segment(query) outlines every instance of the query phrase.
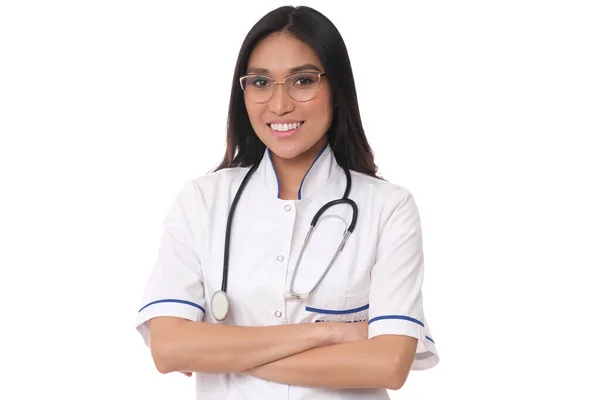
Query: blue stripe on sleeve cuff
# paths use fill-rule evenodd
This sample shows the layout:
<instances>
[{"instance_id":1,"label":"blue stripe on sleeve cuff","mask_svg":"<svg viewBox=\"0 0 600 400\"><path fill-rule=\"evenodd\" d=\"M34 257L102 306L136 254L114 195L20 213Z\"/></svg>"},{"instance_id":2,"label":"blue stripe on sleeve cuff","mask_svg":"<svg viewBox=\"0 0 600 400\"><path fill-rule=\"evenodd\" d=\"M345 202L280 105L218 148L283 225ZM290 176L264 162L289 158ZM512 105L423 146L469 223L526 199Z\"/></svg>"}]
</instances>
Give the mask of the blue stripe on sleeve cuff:
<instances>
[{"instance_id":1,"label":"blue stripe on sleeve cuff","mask_svg":"<svg viewBox=\"0 0 600 400\"><path fill-rule=\"evenodd\" d=\"M201 306L195 303L188 301L176 299L161 299L163 300L159 300L151 302L142 307L138 312L140 312L151 305L159 303L179 303L189 305L199 309L204 313L206 313L204 308Z\"/></svg>"},{"instance_id":2,"label":"blue stripe on sleeve cuff","mask_svg":"<svg viewBox=\"0 0 600 400\"><path fill-rule=\"evenodd\" d=\"M380 316L372 318L369 322L369 324L376 321L381 320L392 319L407 320L415 323L424 327L424 323L414 318L408 316L398 315L383 315L385 316Z\"/></svg>"}]
</instances>

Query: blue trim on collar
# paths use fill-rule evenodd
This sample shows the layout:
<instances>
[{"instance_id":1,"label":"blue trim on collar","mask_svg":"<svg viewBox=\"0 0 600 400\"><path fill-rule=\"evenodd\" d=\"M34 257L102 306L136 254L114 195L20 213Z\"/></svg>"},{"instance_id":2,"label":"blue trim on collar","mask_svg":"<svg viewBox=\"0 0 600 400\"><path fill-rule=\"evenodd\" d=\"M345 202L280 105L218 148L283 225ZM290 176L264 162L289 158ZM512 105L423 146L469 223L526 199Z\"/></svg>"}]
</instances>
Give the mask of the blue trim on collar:
<instances>
[{"instance_id":1,"label":"blue trim on collar","mask_svg":"<svg viewBox=\"0 0 600 400\"><path fill-rule=\"evenodd\" d=\"M321 151L315 159L307 171L301 182L298 193L298 200L301 200L301 192L304 180L310 171L313 166L319 158L324 152L327 149L328 145L328 141Z\"/></svg>"},{"instance_id":2,"label":"blue trim on collar","mask_svg":"<svg viewBox=\"0 0 600 400\"><path fill-rule=\"evenodd\" d=\"M267 152L271 163L271 166L275 175L277 182L278 190L277 194L277 198L280 198L280 182L273 164L272 157L270 149L267 148Z\"/></svg>"}]
</instances>

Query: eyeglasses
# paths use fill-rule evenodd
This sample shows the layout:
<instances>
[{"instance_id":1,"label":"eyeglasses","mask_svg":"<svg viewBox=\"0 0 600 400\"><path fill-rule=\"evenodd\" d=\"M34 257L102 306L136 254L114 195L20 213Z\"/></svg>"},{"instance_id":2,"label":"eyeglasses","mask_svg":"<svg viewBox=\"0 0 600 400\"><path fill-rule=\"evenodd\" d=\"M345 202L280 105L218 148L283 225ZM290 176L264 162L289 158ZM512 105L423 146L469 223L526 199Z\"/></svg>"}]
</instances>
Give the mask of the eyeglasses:
<instances>
[{"instance_id":1,"label":"eyeglasses","mask_svg":"<svg viewBox=\"0 0 600 400\"><path fill-rule=\"evenodd\" d=\"M245 95L251 102L258 103L265 103L272 97L274 90L276 84L283 84L286 92L294 100L300 102L305 102L313 99L317 92L321 82L321 78L327 75L324 73L307 71L293 74L288 76L281 82L276 82L271 78L265 75L251 74L240 77L240 84Z\"/></svg>"}]
</instances>

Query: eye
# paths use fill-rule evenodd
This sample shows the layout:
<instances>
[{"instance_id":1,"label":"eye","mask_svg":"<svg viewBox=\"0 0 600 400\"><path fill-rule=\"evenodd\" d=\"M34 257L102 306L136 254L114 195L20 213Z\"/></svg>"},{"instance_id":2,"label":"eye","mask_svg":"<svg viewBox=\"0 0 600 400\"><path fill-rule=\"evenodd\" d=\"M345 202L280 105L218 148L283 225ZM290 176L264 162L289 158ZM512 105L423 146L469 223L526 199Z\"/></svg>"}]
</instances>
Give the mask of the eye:
<instances>
[{"instance_id":1,"label":"eye","mask_svg":"<svg viewBox=\"0 0 600 400\"><path fill-rule=\"evenodd\" d=\"M269 81L267 79L260 77L256 77L251 80L251 86L260 87L265 87L269 85Z\"/></svg>"},{"instance_id":2,"label":"eye","mask_svg":"<svg viewBox=\"0 0 600 400\"><path fill-rule=\"evenodd\" d=\"M300 76L295 79L294 84L294 85L305 86L314 83L314 78L310 76L304 75L305 76Z\"/></svg>"}]
</instances>

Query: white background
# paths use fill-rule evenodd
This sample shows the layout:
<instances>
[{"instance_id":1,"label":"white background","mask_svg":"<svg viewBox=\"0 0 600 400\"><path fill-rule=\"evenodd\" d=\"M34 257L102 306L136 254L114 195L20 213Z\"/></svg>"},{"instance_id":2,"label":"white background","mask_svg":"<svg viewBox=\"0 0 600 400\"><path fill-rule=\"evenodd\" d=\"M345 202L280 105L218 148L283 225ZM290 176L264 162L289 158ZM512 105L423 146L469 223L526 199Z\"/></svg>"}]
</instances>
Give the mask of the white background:
<instances>
[{"instance_id":1,"label":"white background","mask_svg":"<svg viewBox=\"0 0 600 400\"><path fill-rule=\"evenodd\" d=\"M412 190L422 214L426 255L425 308L442 360L433 370L412 373L403 390L391 394L394 399L600 398L598 375L600 232L600 72L600 16L598 2L568 1L343 2L305 1L327 15L343 34L352 60L363 122L383 176ZM283 3L276 1L205 2L179 1L1 1L0 5L0 399L68 398L193 399L193 378L159 374L133 326L144 286L156 255L162 220L177 191L186 180L207 173L223 155L229 90L236 57L245 34L262 15Z\"/></svg>"}]
</instances>

